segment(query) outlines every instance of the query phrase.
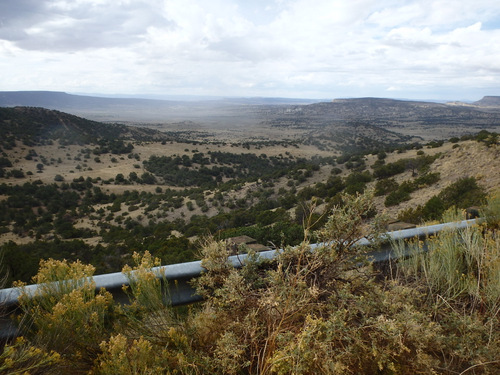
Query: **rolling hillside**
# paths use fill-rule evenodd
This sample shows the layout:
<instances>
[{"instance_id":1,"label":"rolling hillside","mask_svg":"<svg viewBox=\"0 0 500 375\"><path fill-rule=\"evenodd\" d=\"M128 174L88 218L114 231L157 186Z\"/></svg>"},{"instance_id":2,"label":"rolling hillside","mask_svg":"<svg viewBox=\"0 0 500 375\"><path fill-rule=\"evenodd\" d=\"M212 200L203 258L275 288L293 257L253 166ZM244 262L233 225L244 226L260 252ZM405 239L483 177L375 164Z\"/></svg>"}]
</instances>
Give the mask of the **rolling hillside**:
<instances>
[{"instance_id":1,"label":"rolling hillside","mask_svg":"<svg viewBox=\"0 0 500 375\"><path fill-rule=\"evenodd\" d=\"M97 266L99 272L117 271L130 260L133 250L149 250L164 263L182 262L195 258L197 238L212 234L224 238L246 235L267 246L295 245L302 241L304 221L315 219L315 228L320 228L331 209L343 201L343 194L355 195L368 189L374 189L377 211L386 212L390 219L415 222L438 219L452 205L462 208L482 204L487 194L493 194L500 184L500 174L498 134L485 131L444 141L420 142L400 142L405 138L370 125L359 124L337 129L336 137L326 128L311 126L306 136L284 139L278 133L248 140L240 135L231 141L201 138L199 133L183 130L166 134L156 130L95 122L61 112L32 107L0 108L0 247L12 280L20 278L26 281L35 272L40 258L83 259ZM383 139L389 136L394 137L388 142Z\"/></svg>"},{"instance_id":2,"label":"rolling hillside","mask_svg":"<svg viewBox=\"0 0 500 375\"><path fill-rule=\"evenodd\" d=\"M115 141L129 139L136 141L166 138L163 134L147 129L132 128L116 124L105 124L57 111L34 107L0 108L0 133L1 145L5 148L14 142L20 142L28 146L38 146L43 145L50 141L57 141L62 144L84 144Z\"/></svg>"}]
</instances>

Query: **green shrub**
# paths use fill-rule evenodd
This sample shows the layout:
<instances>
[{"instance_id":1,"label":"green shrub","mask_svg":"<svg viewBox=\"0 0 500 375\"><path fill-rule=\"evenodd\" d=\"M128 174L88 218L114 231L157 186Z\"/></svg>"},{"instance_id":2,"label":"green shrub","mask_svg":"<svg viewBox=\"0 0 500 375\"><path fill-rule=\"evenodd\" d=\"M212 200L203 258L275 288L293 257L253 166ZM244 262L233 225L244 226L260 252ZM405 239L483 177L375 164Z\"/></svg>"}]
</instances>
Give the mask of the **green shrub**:
<instances>
[{"instance_id":1,"label":"green shrub","mask_svg":"<svg viewBox=\"0 0 500 375\"><path fill-rule=\"evenodd\" d=\"M371 181L372 177L370 173L366 171L367 172L354 172L348 175L345 179L345 192L352 195L364 192L367 183Z\"/></svg>"},{"instance_id":2,"label":"green shrub","mask_svg":"<svg viewBox=\"0 0 500 375\"><path fill-rule=\"evenodd\" d=\"M434 196L427 201L423 207L421 211L422 211L421 216L427 220L439 220L442 216L445 210L445 204L442 199L438 196Z\"/></svg>"},{"instance_id":3,"label":"green shrub","mask_svg":"<svg viewBox=\"0 0 500 375\"><path fill-rule=\"evenodd\" d=\"M8 172L12 177L17 178L24 178L25 176L24 172L21 170L15 169L13 169Z\"/></svg>"},{"instance_id":4,"label":"green shrub","mask_svg":"<svg viewBox=\"0 0 500 375\"><path fill-rule=\"evenodd\" d=\"M442 191L439 196L443 201L446 208L453 206L460 208L465 208L477 205L481 205L485 202L486 196L484 189L478 185L474 177L464 177L466 178L461 178L444 189Z\"/></svg>"},{"instance_id":5,"label":"green shrub","mask_svg":"<svg viewBox=\"0 0 500 375\"><path fill-rule=\"evenodd\" d=\"M439 171L434 173L426 173L420 176L414 180L414 183L416 187L430 186L436 183L440 180L440 175Z\"/></svg>"},{"instance_id":6,"label":"green shrub","mask_svg":"<svg viewBox=\"0 0 500 375\"><path fill-rule=\"evenodd\" d=\"M415 189L415 185L411 182L405 180L396 190L391 192L386 198L384 203L387 207L396 205L404 201L407 201L411 199L411 194Z\"/></svg>"},{"instance_id":7,"label":"green shrub","mask_svg":"<svg viewBox=\"0 0 500 375\"><path fill-rule=\"evenodd\" d=\"M495 191L497 192L491 194L486 200L486 204L481 213L483 217L484 217L489 228L494 229L500 229L500 191ZM1 229L0 232L1 234Z\"/></svg>"},{"instance_id":8,"label":"green shrub","mask_svg":"<svg viewBox=\"0 0 500 375\"><path fill-rule=\"evenodd\" d=\"M380 196L385 195L394 191L399 187L399 185L394 179L390 178L388 179L382 179L377 181L375 187L375 193L374 191L375 196Z\"/></svg>"},{"instance_id":9,"label":"green shrub","mask_svg":"<svg viewBox=\"0 0 500 375\"><path fill-rule=\"evenodd\" d=\"M11 167L12 167L12 164L8 158L4 157L0 157L0 168Z\"/></svg>"},{"instance_id":10,"label":"green shrub","mask_svg":"<svg viewBox=\"0 0 500 375\"><path fill-rule=\"evenodd\" d=\"M379 166L375 169L373 173L374 177L379 179L391 177L404 172L406 169L406 159L402 159L398 161L393 163L389 163L384 165Z\"/></svg>"}]
</instances>

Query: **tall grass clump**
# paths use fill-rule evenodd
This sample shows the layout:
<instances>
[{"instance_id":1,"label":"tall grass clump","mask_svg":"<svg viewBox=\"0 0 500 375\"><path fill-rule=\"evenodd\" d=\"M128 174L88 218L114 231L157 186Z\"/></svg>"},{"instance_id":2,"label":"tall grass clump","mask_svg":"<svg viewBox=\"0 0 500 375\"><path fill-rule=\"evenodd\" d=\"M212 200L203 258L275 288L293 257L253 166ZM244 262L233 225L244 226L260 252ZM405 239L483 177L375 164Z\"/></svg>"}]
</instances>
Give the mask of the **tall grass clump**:
<instances>
[{"instance_id":1,"label":"tall grass clump","mask_svg":"<svg viewBox=\"0 0 500 375\"><path fill-rule=\"evenodd\" d=\"M397 266L398 273L397 278L399 282L413 286L425 296L425 308L440 324L447 336L448 350L444 351L448 366L473 373L498 373L500 369L500 293L500 242L495 221L487 219L479 224L458 230L447 229L423 242L414 240L406 244L409 251L405 253L405 243L401 242L394 244L394 248L401 258ZM499 206L495 207L496 201L492 199L484 212L496 213Z\"/></svg>"},{"instance_id":2,"label":"tall grass clump","mask_svg":"<svg viewBox=\"0 0 500 375\"><path fill-rule=\"evenodd\" d=\"M162 282L166 284L166 279L161 274L159 258L153 258L147 250L144 254L134 253L132 257L135 267L125 266L122 271L127 277L129 282L128 286L123 288L125 292L129 295L133 308L149 311L153 311L163 308L167 302L166 288L162 286Z\"/></svg>"},{"instance_id":3,"label":"tall grass clump","mask_svg":"<svg viewBox=\"0 0 500 375\"><path fill-rule=\"evenodd\" d=\"M129 280L129 285L123 288L128 295L131 303L120 307L120 311L122 315L120 322L123 326L120 331L131 339L140 339L143 337L155 343L162 344L166 340L169 335L170 329L174 323L174 315L169 303L166 285L167 281L161 273L161 269L159 266L160 259L152 257L148 250L144 254L134 253L133 258L135 264L133 267L125 266L123 270Z\"/></svg>"},{"instance_id":4,"label":"tall grass clump","mask_svg":"<svg viewBox=\"0 0 500 375\"><path fill-rule=\"evenodd\" d=\"M406 244L402 241L394 244L394 248L400 259L398 266L399 276L404 278L408 281L418 280L431 297L437 295L444 300L453 301L467 302L466 306L473 310L480 306L494 311L500 307L500 238L496 232L483 223L471 226L458 230L451 228L445 229L435 236L428 238L425 242L414 240Z\"/></svg>"}]
</instances>

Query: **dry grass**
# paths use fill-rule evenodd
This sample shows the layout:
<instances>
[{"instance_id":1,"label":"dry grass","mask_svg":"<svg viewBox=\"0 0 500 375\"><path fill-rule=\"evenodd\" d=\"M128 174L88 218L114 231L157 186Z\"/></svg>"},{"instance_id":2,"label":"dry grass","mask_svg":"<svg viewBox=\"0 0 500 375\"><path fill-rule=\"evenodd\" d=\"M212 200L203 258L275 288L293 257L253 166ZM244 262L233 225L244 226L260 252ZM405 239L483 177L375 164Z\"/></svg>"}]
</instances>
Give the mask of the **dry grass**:
<instances>
[{"instance_id":1,"label":"dry grass","mask_svg":"<svg viewBox=\"0 0 500 375\"><path fill-rule=\"evenodd\" d=\"M21 184L29 181L40 180L45 183L54 183L54 177L58 174L64 177L66 181L70 181L81 176L85 178L89 177L94 179L99 177L104 180L113 178L120 172L126 177L132 172L140 174L145 171L142 167L142 161L147 160L153 155L162 156L185 155L191 155L195 152L200 152L206 154L211 151L227 152L236 154L253 153L259 155L264 154L271 156L285 155L287 153L296 158L310 158L314 156L331 156L332 152L318 150L316 146L302 145L300 147L264 146L258 149L252 146L248 149L241 146L228 144L224 145L207 143L202 145L193 145L189 143L168 142L164 145L159 142L143 142L135 144L132 153L140 155L140 160L130 159L125 155L119 155L107 154L99 155L100 163L94 161L95 154L89 159L73 160L86 147L73 145L62 147L55 142L54 145L35 147L37 154L49 160L56 160L61 159L61 163L56 162L52 165L44 166L43 173L37 173L36 165L41 162L38 157L28 161L24 158L28 153L29 147L20 145L12 150L6 150L7 156L10 160L15 161L14 168L23 170L26 174L30 170L34 175L18 179L0 180L1 182ZM156 185L127 186L117 185L104 185L103 187L106 191L119 193L132 188L143 191L155 191ZM80 170L76 169L77 165L81 165L88 164ZM116 158L118 162L112 163L111 158ZM133 167L138 164L140 168Z\"/></svg>"}]
</instances>

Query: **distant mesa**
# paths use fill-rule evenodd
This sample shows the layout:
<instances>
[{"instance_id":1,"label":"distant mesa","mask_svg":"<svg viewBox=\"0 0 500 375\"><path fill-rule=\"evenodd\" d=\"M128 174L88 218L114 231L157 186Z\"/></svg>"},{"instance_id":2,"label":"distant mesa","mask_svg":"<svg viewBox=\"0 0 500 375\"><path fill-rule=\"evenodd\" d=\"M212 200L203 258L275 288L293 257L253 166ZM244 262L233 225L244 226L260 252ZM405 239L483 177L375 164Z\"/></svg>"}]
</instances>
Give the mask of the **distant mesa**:
<instances>
[{"instance_id":1,"label":"distant mesa","mask_svg":"<svg viewBox=\"0 0 500 375\"><path fill-rule=\"evenodd\" d=\"M114 109L118 106L149 108L165 107L170 108L173 106L185 105L191 107L195 104L213 106L220 105L300 105L316 103L320 101L315 99L287 98L268 98L262 97L248 98L242 97L206 99L200 99L198 100L191 98L187 100L181 97L166 99L152 99L128 97L109 97L69 94L64 92L50 91L0 91L0 107L31 106L59 110L100 108L101 109Z\"/></svg>"},{"instance_id":2,"label":"distant mesa","mask_svg":"<svg viewBox=\"0 0 500 375\"><path fill-rule=\"evenodd\" d=\"M96 97L90 96L69 94L64 92L48 91L0 91L0 106L6 107L23 106L41 107L49 109L62 110L77 109L108 108L119 105L157 105L161 103L168 103L168 101L145 99L114 98Z\"/></svg>"},{"instance_id":3,"label":"distant mesa","mask_svg":"<svg viewBox=\"0 0 500 375\"><path fill-rule=\"evenodd\" d=\"M482 99L473 103L474 105L488 107L500 107L500 96L484 96Z\"/></svg>"},{"instance_id":4,"label":"distant mesa","mask_svg":"<svg viewBox=\"0 0 500 375\"><path fill-rule=\"evenodd\" d=\"M335 103L353 103L357 104L361 103L366 104L395 104L400 103L406 101L395 99L386 98L370 97L361 97L359 98L341 98L333 99L332 102Z\"/></svg>"},{"instance_id":5,"label":"distant mesa","mask_svg":"<svg viewBox=\"0 0 500 375\"><path fill-rule=\"evenodd\" d=\"M5 107L22 106L31 106L42 107L51 109L60 105L61 102L65 102L69 99L69 95L63 92L37 91L4 91L0 93L0 105Z\"/></svg>"}]
</instances>

